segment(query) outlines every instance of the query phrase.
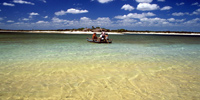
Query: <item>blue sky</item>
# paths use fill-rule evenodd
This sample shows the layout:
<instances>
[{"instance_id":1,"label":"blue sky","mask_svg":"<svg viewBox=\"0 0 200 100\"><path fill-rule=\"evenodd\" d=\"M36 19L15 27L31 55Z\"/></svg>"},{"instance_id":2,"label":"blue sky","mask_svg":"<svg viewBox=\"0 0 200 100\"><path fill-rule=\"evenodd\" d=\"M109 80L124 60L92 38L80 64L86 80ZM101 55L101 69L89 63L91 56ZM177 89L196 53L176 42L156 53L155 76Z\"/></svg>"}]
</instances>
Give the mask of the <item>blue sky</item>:
<instances>
[{"instance_id":1,"label":"blue sky","mask_svg":"<svg viewBox=\"0 0 200 100\"><path fill-rule=\"evenodd\" d=\"M140 30L163 31L191 31L200 32L200 0L0 0L0 29L22 29L26 30L33 29L67 29L85 27L91 28L92 26L113 29L117 29L124 28L130 30Z\"/></svg>"}]
</instances>

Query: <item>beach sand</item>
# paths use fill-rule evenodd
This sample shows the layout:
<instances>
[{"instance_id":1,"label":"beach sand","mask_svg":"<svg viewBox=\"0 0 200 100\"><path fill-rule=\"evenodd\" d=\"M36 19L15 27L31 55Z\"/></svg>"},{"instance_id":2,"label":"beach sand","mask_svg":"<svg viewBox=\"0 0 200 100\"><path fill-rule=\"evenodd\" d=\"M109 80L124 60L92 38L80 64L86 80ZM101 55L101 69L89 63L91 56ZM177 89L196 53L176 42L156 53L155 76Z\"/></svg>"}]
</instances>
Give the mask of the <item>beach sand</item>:
<instances>
[{"instance_id":1,"label":"beach sand","mask_svg":"<svg viewBox=\"0 0 200 100\"><path fill-rule=\"evenodd\" d=\"M158 32L107 32L108 34L117 35L132 34L142 34L157 35L195 35L199 36L200 34L199 32L194 33L196 32L188 33L172 33L174 32L170 33ZM1 30L0 33L9 32L15 32L30 33L50 33L65 34L92 34L94 33L101 34L101 32L96 32L86 31L88 32L82 31L8 31L10 30L5 31Z\"/></svg>"}]
</instances>

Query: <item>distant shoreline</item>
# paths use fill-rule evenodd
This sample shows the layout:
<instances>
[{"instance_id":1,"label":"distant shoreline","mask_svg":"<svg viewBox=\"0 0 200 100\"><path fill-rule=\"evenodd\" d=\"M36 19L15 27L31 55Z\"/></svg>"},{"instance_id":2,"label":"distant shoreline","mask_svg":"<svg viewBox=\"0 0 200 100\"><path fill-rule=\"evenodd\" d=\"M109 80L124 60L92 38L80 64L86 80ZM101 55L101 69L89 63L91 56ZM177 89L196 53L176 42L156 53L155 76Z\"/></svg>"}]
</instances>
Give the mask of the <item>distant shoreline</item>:
<instances>
[{"instance_id":1,"label":"distant shoreline","mask_svg":"<svg viewBox=\"0 0 200 100\"><path fill-rule=\"evenodd\" d=\"M102 32L95 32L87 31L89 32L81 31L49 31L43 30L45 31L41 30L43 31L32 30L34 31L28 30L22 30L24 31L16 30L0 30L0 33L6 32L11 33L11 32L16 33L14 32L19 33L17 32L26 33L48 33L46 34L51 33L66 34L91 34L95 33L99 34ZM155 35L196 35L200 36L200 32L184 32L186 33L182 32L184 33L180 32L182 33L178 32L177 33L175 32L168 32L170 33L164 32L155 32L157 31L153 32L154 31L149 32L145 32L141 31L142 32L136 31L138 32L106 32L109 34L122 35L127 34L131 34L129 35L134 34L140 34Z\"/></svg>"}]
</instances>

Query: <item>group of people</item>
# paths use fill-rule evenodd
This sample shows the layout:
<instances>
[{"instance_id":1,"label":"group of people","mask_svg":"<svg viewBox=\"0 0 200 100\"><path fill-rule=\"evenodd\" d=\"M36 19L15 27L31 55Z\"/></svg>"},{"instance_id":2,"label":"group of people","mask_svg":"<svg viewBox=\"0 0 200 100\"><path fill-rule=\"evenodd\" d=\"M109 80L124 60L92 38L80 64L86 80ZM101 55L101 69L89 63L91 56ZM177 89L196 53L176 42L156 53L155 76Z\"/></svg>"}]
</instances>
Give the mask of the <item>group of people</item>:
<instances>
[{"instance_id":1,"label":"group of people","mask_svg":"<svg viewBox=\"0 0 200 100\"><path fill-rule=\"evenodd\" d=\"M103 32L102 32L99 38L98 36L97 38L96 33L94 33L92 37L93 41L97 41L100 42L104 40L107 41L109 40L108 35L107 33Z\"/></svg>"}]
</instances>

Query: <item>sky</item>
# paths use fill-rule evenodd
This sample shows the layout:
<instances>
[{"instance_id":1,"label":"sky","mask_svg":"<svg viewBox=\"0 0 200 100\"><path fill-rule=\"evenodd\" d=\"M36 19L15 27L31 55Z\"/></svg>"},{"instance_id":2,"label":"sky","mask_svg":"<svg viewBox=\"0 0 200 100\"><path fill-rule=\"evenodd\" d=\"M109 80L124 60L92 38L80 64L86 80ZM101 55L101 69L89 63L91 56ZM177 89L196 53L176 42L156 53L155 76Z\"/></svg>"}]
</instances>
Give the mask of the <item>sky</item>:
<instances>
[{"instance_id":1,"label":"sky","mask_svg":"<svg viewBox=\"0 0 200 100\"><path fill-rule=\"evenodd\" d=\"M200 0L0 0L0 29L28 30L34 30L61 29L86 28L96 27L100 27L110 29L119 29L138 30L161 31L185 31L200 32Z\"/></svg>"}]
</instances>

